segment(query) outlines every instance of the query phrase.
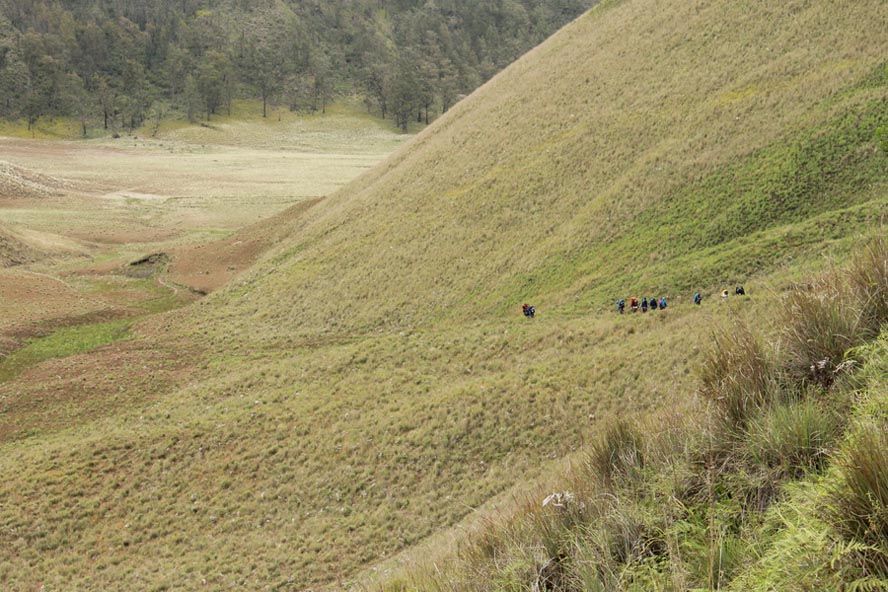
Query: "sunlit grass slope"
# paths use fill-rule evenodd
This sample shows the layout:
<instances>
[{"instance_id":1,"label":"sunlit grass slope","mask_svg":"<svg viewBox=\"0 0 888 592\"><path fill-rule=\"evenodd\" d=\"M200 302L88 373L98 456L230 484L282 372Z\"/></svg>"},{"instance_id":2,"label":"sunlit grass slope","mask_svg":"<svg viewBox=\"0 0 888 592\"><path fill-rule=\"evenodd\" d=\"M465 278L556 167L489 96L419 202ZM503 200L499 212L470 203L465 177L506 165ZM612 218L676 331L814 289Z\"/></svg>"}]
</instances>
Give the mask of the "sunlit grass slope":
<instances>
[{"instance_id":1,"label":"sunlit grass slope","mask_svg":"<svg viewBox=\"0 0 888 592\"><path fill-rule=\"evenodd\" d=\"M732 311L755 317L772 309L768 287L782 288L824 252L845 253L856 235L873 231L886 204L885 17L879 1L762 3L627 0L602 4L461 103L383 165L302 213L280 218L288 231L251 271L189 309L134 327L127 352L187 342L199 360L179 389L133 396L130 410L94 414L92 420L60 431L46 410L22 404L44 390L27 376L53 376L39 367L0 387L0 402L18 429L0 453L0 549L0 583L13 590L46 589L304 589L345 583L359 571L456 522L495 496L536 477L577 447L598 419L677 404L694 383L688 374L715 319ZM662 314L615 317L611 302L630 293L672 296L672 307ZM693 289L718 290L735 280L745 282L754 296L744 301L695 308L686 301ZM95 380L140 370L107 366L85 353L63 367L98 365ZM532 324L519 316L522 300L538 304L540 314ZM91 409L120 409L126 389L112 406L90 401Z\"/></svg>"}]
</instances>

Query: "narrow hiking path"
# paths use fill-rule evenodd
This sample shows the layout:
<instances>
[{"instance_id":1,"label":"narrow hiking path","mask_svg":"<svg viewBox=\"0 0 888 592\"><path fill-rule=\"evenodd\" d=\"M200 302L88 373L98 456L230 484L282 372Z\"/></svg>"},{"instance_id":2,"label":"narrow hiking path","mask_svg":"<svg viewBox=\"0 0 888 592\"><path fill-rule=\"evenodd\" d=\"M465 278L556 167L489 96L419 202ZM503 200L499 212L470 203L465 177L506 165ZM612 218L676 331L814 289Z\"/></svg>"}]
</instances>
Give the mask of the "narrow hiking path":
<instances>
[{"instance_id":1,"label":"narrow hiking path","mask_svg":"<svg viewBox=\"0 0 888 592\"><path fill-rule=\"evenodd\" d=\"M79 290L75 287L61 278L44 273L32 271L24 269L19 269L15 271L51 280L64 286L68 289L75 292L79 292Z\"/></svg>"}]
</instances>

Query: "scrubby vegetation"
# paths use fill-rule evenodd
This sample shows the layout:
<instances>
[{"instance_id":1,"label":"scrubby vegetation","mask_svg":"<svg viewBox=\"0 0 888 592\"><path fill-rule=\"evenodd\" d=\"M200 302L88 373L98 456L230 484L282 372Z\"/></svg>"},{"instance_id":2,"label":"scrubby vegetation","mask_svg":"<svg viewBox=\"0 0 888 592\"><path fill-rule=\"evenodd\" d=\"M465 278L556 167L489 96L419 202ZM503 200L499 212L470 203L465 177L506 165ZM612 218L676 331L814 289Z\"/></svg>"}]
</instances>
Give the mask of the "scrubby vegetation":
<instances>
[{"instance_id":1,"label":"scrubby vegetation","mask_svg":"<svg viewBox=\"0 0 888 592\"><path fill-rule=\"evenodd\" d=\"M620 419L602 427L598 440L579 454L562 481L563 490L540 503L539 493L531 495L507 517L491 520L465 536L456 554L431 565L420 563L408 567L405 574L379 586L386 590L725 590L880 590L888 586L888 356L888 315L869 313L872 303L888 301L888 282L881 272L888 263L888 242L881 239L865 247L850 269L832 273L810 285L797 287L784 297L787 304L814 297L820 305L793 308L768 335L773 339L766 347L759 333L735 324L718 330L701 365L699 405L691 418L664 413L635 425ZM813 325L842 364L819 365L824 349L804 347ZM859 330L847 334L849 322ZM804 360L808 372L797 371ZM822 306L835 313L825 317ZM842 352L833 348L839 338Z\"/></svg>"}]
</instances>

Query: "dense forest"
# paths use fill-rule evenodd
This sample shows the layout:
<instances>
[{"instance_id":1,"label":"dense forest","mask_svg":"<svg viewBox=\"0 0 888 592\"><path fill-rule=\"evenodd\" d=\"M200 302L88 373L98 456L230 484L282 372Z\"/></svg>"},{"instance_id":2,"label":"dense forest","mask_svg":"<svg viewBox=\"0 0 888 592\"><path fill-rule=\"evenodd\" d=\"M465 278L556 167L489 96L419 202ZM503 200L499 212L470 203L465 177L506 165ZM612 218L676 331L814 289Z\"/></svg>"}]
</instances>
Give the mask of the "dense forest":
<instances>
[{"instance_id":1,"label":"dense forest","mask_svg":"<svg viewBox=\"0 0 888 592\"><path fill-rule=\"evenodd\" d=\"M230 110L233 99L259 99L264 116L270 105L285 105L293 110L322 111L330 100L342 95L362 97L369 110L396 121L404 130L413 118L427 122L593 4L593 0L241 0L0 0L0 118L26 120L29 126L42 117L65 116L79 118L85 135L89 125L112 130L138 128L151 118L157 121L176 113L194 120Z\"/></svg>"}]
</instances>

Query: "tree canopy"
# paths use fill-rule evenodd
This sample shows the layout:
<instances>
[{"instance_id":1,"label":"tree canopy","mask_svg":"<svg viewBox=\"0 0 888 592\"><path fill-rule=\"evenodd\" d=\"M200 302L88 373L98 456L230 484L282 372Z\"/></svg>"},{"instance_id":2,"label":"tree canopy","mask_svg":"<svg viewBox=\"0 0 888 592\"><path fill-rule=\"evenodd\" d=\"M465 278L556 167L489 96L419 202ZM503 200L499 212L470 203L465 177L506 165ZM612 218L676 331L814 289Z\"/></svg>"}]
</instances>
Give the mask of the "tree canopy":
<instances>
[{"instance_id":1,"label":"tree canopy","mask_svg":"<svg viewBox=\"0 0 888 592\"><path fill-rule=\"evenodd\" d=\"M85 131L90 121L107 129L136 128L154 113L175 109L192 119L212 117L238 98L259 99L265 116L270 103L296 110L320 111L338 95L362 96L369 110L394 119L405 130L413 117L425 123L592 5L596 0L332 0L0 0L0 118L26 119L30 125L43 116L79 117Z\"/></svg>"}]
</instances>

